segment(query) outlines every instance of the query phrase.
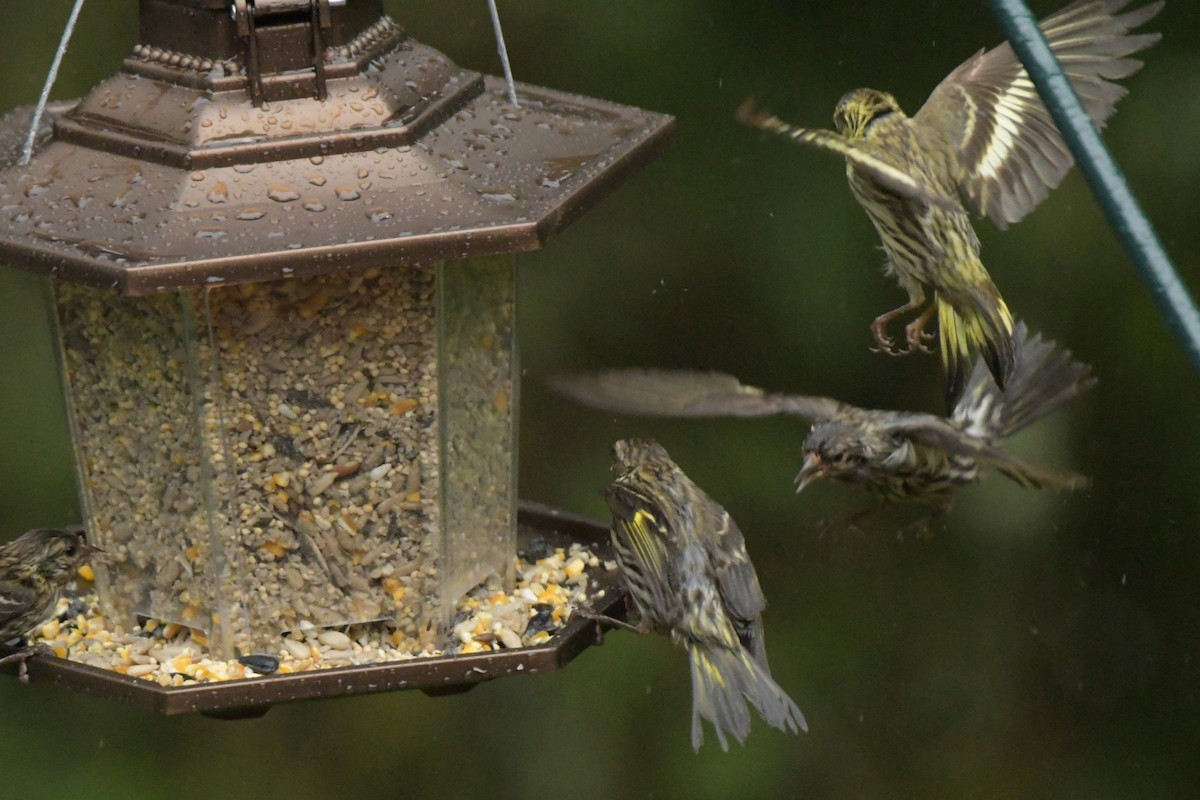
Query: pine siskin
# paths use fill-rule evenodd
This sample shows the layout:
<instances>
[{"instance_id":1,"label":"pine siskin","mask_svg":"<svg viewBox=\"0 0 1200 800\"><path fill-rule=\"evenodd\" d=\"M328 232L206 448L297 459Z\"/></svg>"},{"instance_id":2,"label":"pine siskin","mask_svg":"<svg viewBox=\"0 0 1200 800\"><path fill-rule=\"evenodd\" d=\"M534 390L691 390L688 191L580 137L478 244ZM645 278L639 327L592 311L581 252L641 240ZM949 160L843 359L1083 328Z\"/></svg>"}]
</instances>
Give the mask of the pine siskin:
<instances>
[{"instance_id":1,"label":"pine siskin","mask_svg":"<svg viewBox=\"0 0 1200 800\"><path fill-rule=\"evenodd\" d=\"M727 750L726 731L742 743L751 729L747 700L765 721L781 730L808 730L802 713L772 678L767 662L761 616L766 602L745 547L743 535L728 513L685 475L657 442L632 439L618 441L613 447L615 480L604 493L613 514L611 533L618 560L642 619L641 631L657 628L669 632L674 641L688 650L692 676L693 702L692 744L697 751L703 742L702 717L712 722L723 750Z\"/></svg>"},{"instance_id":2,"label":"pine siskin","mask_svg":"<svg viewBox=\"0 0 1200 800\"><path fill-rule=\"evenodd\" d=\"M82 529L66 529L42 528L28 531L16 539L0 547L0 643L23 637L51 617L63 588L92 554L101 551L86 542ZM21 662L23 678L24 661L37 653L37 648L24 648L18 652L0 659L0 665L16 661Z\"/></svg>"},{"instance_id":3,"label":"pine siskin","mask_svg":"<svg viewBox=\"0 0 1200 800\"><path fill-rule=\"evenodd\" d=\"M1016 324L1016 365L1007 390L998 389L981 357L977 362L962 396L949 418L924 413L862 409L827 398L767 393L721 373L648 370L618 370L557 378L553 384L558 391L580 402L607 410L652 416L681 417L794 415L815 423L803 443L804 463L795 480L798 492L822 477L862 486L884 500L914 500L935 505L938 514L948 509L955 489L978 480L981 466L989 465L1023 486L1063 490L1087 488L1087 478L1034 465L999 449L1000 441L1072 400L1096 384L1088 366L1071 360L1070 352L1027 332L1023 323Z\"/></svg>"},{"instance_id":4,"label":"pine siskin","mask_svg":"<svg viewBox=\"0 0 1200 800\"><path fill-rule=\"evenodd\" d=\"M1013 369L1012 316L979 257L979 243L958 193L973 213L990 217L1001 229L1027 215L1062 179L1074 161L1028 76L1008 43L979 52L944 79L913 118L906 116L889 93L861 88L842 96L833 114L836 132L795 127L745 102L737 115L742 122L798 142L830 150L846 157L849 186L879 232L887 258L886 269L908 294L909 302L876 318L870 327L881 350L892 354L924 351L925 327L936 312L949 407L962 391L974 353L981 351L998 385L1005 388ZM1160 12L1162 1L1117 16L1129 0L1079 0L1042 21L1041 27L1093 122L1101 128L1126 90L1111 81L1127 77L1141 68L1141 61L1127 57L1158 42L1160 34L1128 34ZM892 319L924 305L926 287L932 289L935 300L906 327L907 351L894 351L886 329Z\"/></svg>"}]
</instances>

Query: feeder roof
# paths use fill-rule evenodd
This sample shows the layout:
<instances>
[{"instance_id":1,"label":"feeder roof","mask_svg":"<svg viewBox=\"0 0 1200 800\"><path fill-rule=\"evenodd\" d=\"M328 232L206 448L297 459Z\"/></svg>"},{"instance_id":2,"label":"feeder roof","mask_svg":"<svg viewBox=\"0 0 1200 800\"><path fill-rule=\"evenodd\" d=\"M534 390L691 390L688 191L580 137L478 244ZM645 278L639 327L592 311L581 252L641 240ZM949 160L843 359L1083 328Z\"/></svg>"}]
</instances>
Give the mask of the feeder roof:
<instances>
[{"instance_id":1,"label":"feeder roof","mask_svg":"<svg viewBox=\"0 0 1200 800\"><path fill-rule=\"evenodd\" d=\"M0 121L0 258L17 267L141 295L191 286L246 282L535 249L671 142L674 121L670 116L518 83L519 107L507 102L502 81L459 68L438 51L415 42L385 16L341 43L325 47L321 75L288 70L272 78L246 74L245 58L193 56L147 44L136 46L119 71L78 102L50 108L54 126L28 166L15 163L31 112L19 108ZM283 81L298 75L325 98L289 96Z\"/></svg>"}]
</instances>

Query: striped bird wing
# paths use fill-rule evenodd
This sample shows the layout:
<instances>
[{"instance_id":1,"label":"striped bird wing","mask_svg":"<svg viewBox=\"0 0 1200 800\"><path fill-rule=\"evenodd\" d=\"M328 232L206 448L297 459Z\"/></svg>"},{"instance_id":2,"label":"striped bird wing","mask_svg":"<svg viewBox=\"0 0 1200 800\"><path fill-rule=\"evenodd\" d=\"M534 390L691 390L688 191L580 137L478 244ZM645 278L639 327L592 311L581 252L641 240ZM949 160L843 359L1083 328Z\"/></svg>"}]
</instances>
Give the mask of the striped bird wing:
<instances>
[{"instance_id":1,"label":"striped bird wing","mask_svg":"<svg viewBox=\"0 0 1200 800\"><path fill-rule=\"evenodd\" d=\"M966 433L945 419L925 414L899 414L889 427L894 434L905 437L916 443L939 448L952 455L968 457L993 466L1015 481L1023 485L1060 490L1083 490L1090 486L1090 479L1076 473L1039 466L1004 451L979 438Z\"/></svg>"},{"instance_id":2,"label":"striped bird wing","mask_svg":"<svg viewBox=\"0 0 1200 800\"><path fill-rule=\"evenodd\" d=\"M677 540L664 514L638 492L616 481L605 490L604 495L613 515L612 532L617 555L627 582L642 614L657 622L663 621L656 611L668 607L668 596L674 593L674 569L670 562L668 543Z\"/></svg>"},{"instance_id":3,"label":"striped bird wing","mask_svg":"<svg viewBox=\"0 0 1200 800\"><path fill-rule=\"evenodd\" d=\"M24 624L22 620L29 615L37 600L36 593L32 587L15 581L2 581L0 585L0 635L0 642L26 634L27 630L16 630Z\"/></svg>"},{"instance_id":4,"label":"striped bird wing","mask_svg":"<svg viewBox=\"0 0 1200 800\"><path fill-rule=\"evenodd\" d=\"M731 617L742 641L762 666L766 666L765 643L759 618L766 605L766 599L762 591L753 565L748 555L743 534L728 512L713 501L710 507L714 507L720 512L713 522L713 535L700 537L707 547L708 555L727 614Z\"/></svg>"},{"instance_id":5,"label":"striped bird wing","mask_svg":"<svg viewBox=\"0 0 1200 800\"><path fill-rule=\"evenodd\" d=\"M735 377L724 373L680 370L625 369L559 376L550 381L551 388L583 404L613 412L661 417L705 417L726 416L749 417L780 415L797 416L813 421L826 419L839 412L843 404L829 398L768 393L758 388L744 385Z\"/></svg>"},{"instance_id":6,"label":"striped bird wing","mask_svg":"<svg viewBox=\"0 0 1200 800\"><path fill-rule=\"evenodd\" d=\"M834 131L804 128L792 125L764 110L757 109L752 99L747 99L734 115L741 122L797 143L813 146L840 154L859 171L891 193L920 202L936 205L950 212L960 212L962 207L957 199L936 193L905 170L887 159L867 144L851 140Z\"/></svg>"},{"instance_id":7,"label":"striped bird wing","mask_svg":"<svg viewBox=\"0 0 1200 800\"><path fill-rule=\"evenodd\" d=\"M987 52L981 51L953 71L935 90L913 119L915 123L936 129L957 152L961 189L974 213L989 217L1002 229L1024 217L1058 185L1073 163L1073 158L1023 66L1007 42ZM1164 5L1159 1L1122 15L1115 15L1129 0L1079 0L1039 23L1092 121L1101 128L1127 90L1113 82L1135 73L1143 63L1128 56L1158 42L1159 34L1128 35L1128 31L1153 18Z\"/></svg>"}]
</instances>

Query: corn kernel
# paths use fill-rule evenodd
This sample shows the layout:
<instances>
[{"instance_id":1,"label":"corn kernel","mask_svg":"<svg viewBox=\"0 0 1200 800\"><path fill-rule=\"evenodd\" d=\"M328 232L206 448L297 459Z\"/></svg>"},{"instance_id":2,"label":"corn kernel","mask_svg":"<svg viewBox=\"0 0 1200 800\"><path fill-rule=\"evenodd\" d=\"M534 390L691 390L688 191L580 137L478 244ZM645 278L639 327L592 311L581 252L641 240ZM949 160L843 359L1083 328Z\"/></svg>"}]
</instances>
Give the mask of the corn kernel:
<instances>
[{"instance_id":1,"label":"corn kernel","mask_svg":"<svg viewBox=\"0 0 1200 800\"><path fill-rule=\"evenodd\" d=\"M319 289L299 304L298 310L302 318L307 319L313 319L329 301L329 294L323 289Z\"/></svg>"},{"instance_id":2,"label":"corn kernel","mask_svg":"<svg viewBox=\"0 0 1200 800\"><path fill-rule=\"evenodd\" d=\"M401 416L415 409L418 404L418 400L411 398L402 398L392 403L390 410L393 415L397 416Z\"/></svg>"}]
</instances>

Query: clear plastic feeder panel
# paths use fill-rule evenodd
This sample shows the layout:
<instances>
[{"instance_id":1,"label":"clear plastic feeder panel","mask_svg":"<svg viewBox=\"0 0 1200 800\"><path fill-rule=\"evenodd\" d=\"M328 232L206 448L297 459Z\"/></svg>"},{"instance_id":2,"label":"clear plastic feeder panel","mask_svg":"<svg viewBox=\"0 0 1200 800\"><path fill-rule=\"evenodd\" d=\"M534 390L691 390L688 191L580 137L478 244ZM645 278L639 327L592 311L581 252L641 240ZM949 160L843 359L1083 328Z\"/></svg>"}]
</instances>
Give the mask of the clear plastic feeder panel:
<instances>
[{"instance_id":1,"label":"clear plastic feeder panel","mask_svg":"<svg viewBox=\"0 0 1200 800\"><path fill-rule=\"evenodd\" d=\"M77 284L55 281L53 289L85 511L92 534L109 555L98 582L106 614L127 627L146 617L203 630L216 654L277 651L282 631L393 619L396 639L417 651L436 645L459 597L492 572L510 581L515 544L515 445L514 260L513 256L127 297Z\"/></svg>"}]
</instances>

